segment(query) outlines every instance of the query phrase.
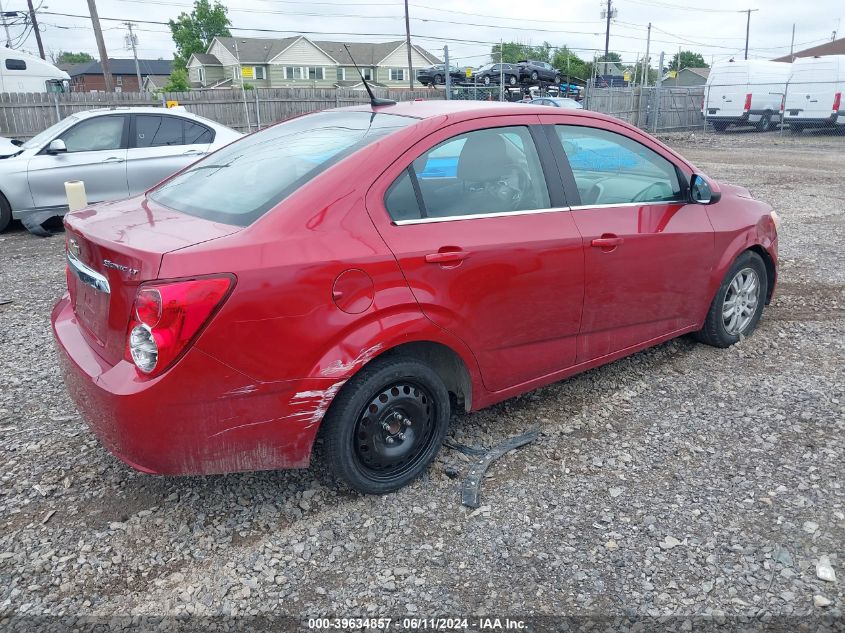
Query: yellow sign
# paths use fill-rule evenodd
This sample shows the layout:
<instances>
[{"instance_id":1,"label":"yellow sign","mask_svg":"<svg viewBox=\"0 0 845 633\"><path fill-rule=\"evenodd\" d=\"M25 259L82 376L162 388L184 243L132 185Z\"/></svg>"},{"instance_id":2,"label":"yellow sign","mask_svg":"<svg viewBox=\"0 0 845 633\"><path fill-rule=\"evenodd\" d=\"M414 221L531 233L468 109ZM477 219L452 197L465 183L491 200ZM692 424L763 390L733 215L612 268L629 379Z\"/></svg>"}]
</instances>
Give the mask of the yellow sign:
<instances>
[{"instance_id":1,"label":"yellow sign","mask_svg":"<svg viewBox=\"0 0 845 633\"><path fill-rule=\"evenodd\" d=\"M179 106L179 105L178 101L174 100L169 100L167 101L166 102L166 107L169 108L174 108Z\"/></svg>"},{"instance_id":2,"label":"yellow sign","mask_svg":"<svg viewBox=\"0 0 845 633\"><path fill-rule=\"evenodd\" d=\"M254 79L254 68L252 67L242 67L241 70L242 77L245 79Z\"/></svg>"},{"instance_id":3,"label":"yellow sign","mask_svg":"<svg viewBox=\"0 0 845 633\"><path fill-rule=\"evenodd\" d=\"M472 69L470 68L466 68L465 75L466 73L466 78L471 78L472 76Z\"/></svg>"},{"instance_id":4,"label":"yellow sign","mask_svg":"<svg viewBox=\"0 0 845 633\"><path fill-rule=\"evenodd\" d=\"M675 78L678 76L678 72L675 70L671 70L673 71L669 71L668 76L671 78Z\"/></svg>"},{"instance_id":5,"label":"yellow sign","mask_svg":"<svg viewBox=\"0 0 845 633\"><path fill-rule=\"evenodd\" d=\"M630 82L631 80L631 75L629 71L625 71L627 72L624 72L623 79L625 82Z\"/></svg>"}]
</instances>

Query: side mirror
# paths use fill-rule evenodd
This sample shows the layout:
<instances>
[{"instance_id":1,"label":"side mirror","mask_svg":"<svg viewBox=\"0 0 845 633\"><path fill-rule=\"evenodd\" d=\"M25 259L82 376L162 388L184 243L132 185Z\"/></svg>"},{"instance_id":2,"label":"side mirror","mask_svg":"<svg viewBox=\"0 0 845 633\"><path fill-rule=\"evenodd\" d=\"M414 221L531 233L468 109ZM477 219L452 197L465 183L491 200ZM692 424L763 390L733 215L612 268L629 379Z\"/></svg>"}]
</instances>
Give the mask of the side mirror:
<instances>
[{"instance_id":1,"label":"side mirror","mask_svg":"<svg viewBox=\"0 0 845 633\"><path fill-rule=\"evenodd\" d=\"M697 174L692 176L690 183L690 198L692 202L699 204L712 204L719 201L721 197L721 193L712 191L710 184L701 176Z\"/></svg>"},{"instance_id":2,"label":"side mirror","mask_svg":"<svg viewBox=\"0 0 845 633\"><path fill-rule=\"evenodd\" d=\"M47 149L47 153L53 155L60 153L66 153L67 149L66 145L64 141L60 139L55 139L50 142Z\"/></svg>"}]
</instances>

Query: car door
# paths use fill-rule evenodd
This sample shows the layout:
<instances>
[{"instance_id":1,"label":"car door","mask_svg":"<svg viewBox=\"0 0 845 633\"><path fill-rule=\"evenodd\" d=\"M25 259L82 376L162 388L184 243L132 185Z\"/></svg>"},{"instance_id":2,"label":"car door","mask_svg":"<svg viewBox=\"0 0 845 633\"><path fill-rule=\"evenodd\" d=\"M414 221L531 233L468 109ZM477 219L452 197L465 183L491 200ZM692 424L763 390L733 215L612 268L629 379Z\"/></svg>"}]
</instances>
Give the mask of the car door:
<instances>
[{"instance_id":1,"label":"car door","mask_svg":"<svg viewBox=\"0 0 845 633\"><path fill-rule=\"evenodd\" d=\"M430 135L407 152L375 182L367 194L367 206L374 223L396 257L422 311L432 321L462 339L475 353L486 387L496 392L571 366L575 360L576 340L580 324L584 272L581 239L564 199L562 186L545 135L537 136L537 116L501 116L456 124Z\"/></svg>"},{"instance_id":2,"label":"car door","mask_svg":"<svg viewBox=\"0 0 845 633\"><path fill-rule=\"evenodd\" d=\"M584 241L585 293L581 332L578 343L577 362L584 362L690 327L703 315L710 299L706 294L714 261L714 232L704 208L688 202L687 176L674 163L671 155L643 135L611 123L591 122L580 116L541 117L554 125L550 138L563 160L562 170L568 197L572 202L572 216Z\"/></svg>"},{"instance_id":3,"label":"car door","mask_svg":"<svg viewBox=\"0 0 845 633\"><path fill-rule=\"evenodd\" d=\"M130 144L127 154L127 172L129 195L140 194L159 182L205 155L214 137L213 130L197 122L180 117L166 114L134 114L130 131Z\"/></svg>"},{"instance_id":4,"label":"car door","mask_svg":"<svg viewBox=\"0 0 845 633\"><path fill-rule=\"evenodd\" d=\"M84 119L58 136L65 144L68 151L55 154L47 154L47 146L37 155L30 159L27 168L27 177L35 208L62 207L67 205L64 182L71 180L80 180L84 182L88 202L96 202L119 199L128 197L126 170L126 140L127 116L123 114L108 114Z\"/></svg>"}]
</instances>

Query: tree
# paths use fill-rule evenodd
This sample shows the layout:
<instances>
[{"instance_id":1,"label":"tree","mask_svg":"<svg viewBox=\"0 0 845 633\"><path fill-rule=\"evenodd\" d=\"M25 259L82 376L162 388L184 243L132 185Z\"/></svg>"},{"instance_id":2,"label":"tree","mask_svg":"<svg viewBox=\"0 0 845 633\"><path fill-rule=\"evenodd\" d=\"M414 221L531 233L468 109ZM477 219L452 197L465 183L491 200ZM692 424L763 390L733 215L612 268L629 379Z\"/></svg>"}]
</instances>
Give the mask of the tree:
<instances>
[{"instance_id":1,"label":"tree","mask_svg":"<svg viewBox=\"0 0 845 633\"><path fill-rule=\"evenodd\" d=\"M556 69L560 70L564 77L577 78L584 80L590 78L590 65L571 51L566 46L557 50L554 55L551 62Z\"/></svg>"},{"instance_id":2,"label":"tree","mask_svg":"<svg viewBox=\"0 0 845 633\"><path fill-rule=\"evenodd\" d=\"M54 64L72 64L89 62L94 61L94 57L87 53L83 52L76 53L63 51L61 51L54 57Z\"/></svg>"},{"instance_id":3,"label":"tree","mask_svg":"<svg viewBox=\"0 0 845 633\"><path fill-rule=\"evenodd\" d=\"M540 61L549 62L552 46L547 42L537 46L516 42L506 42L501 45L495 43L491 49L491 58L494 63L502 62L507 63L515 63L519 61L528 59ZM500 49L503 53L500 59Z\"/></svg>"},{"instance_id":4,"label":"tree","mask_svg":"<svg viewBox=\"0 0 845 633\"><path fill-rule=\"evenodd\" d=\"M188 60L192 54L205 52L213 38L219 36L232 36L228 28L231 24L228 18L226 7L217 0L211 5L209 0L195 0L193 9L190 14L182 12L176 20L172 20L168 22L176 48L173 65L174 69L186 69Z\"/></svg>"},{"instance_id":5,"label":"tree","mask_svg":"<svg viewBox=\"0 0 845 633\"><path fill-rule=\"evenodd\" d=\"M709 67L701 54L688 50L686 51L680 51L680 66L678 62L679 53L675 54L669 64L669 70L680 70L684 68L705 68Z\"/></svg>"},{"instance_id":6,"label":"tree","mask_svg":"<svg viewBox=\"0 0 845 633\"><path fill-rule=\"evenodd\" d=\"M168 82L162 89L163 92L185 92L190 90L190 84L188 78L188 74L186 69L178 68L174 68L171 74Z\"/></svg>"}]
</instances>

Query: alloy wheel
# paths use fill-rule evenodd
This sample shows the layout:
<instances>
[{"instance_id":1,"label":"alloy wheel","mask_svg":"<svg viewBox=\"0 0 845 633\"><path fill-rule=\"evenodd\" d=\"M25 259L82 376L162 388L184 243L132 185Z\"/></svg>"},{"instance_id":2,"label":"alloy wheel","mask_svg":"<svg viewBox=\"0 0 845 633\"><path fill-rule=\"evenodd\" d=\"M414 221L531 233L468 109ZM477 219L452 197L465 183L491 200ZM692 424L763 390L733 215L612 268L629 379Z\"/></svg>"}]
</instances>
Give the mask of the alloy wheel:
<instances>
[{"instance_id":1,"label":"alloy wheel","mask_svg":"<svg viewBox=\"0 0 845 633\"><path fill-rule=\"evenodd\" d=\"M754 269L748 267L740 270L731 281L725 294L722 311L722 319L725 330L729 335L736 336L744 333L753 320L756 311L760 293L760 284L758 274Z\"/></svg>"}]
</instances>

